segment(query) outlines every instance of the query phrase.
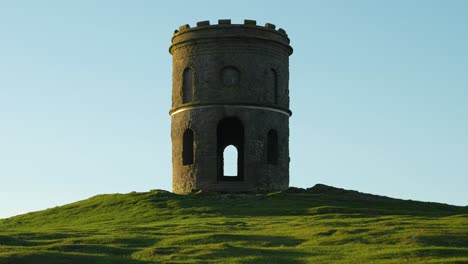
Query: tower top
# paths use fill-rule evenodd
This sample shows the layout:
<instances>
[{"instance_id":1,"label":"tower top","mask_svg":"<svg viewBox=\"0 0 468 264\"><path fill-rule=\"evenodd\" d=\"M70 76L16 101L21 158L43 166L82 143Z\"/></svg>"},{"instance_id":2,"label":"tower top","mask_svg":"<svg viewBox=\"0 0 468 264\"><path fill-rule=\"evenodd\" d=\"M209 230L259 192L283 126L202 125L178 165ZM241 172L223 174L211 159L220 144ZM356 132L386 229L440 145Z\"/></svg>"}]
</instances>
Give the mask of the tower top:
<instances>
[{"instance_id":1,"label":"tower top","mask_svg":"<svg viewBox=\"0 0 468 264\"><path fill-rule=\"evenodd\" d=\"M174 50L180 46L183 46L186 41L198 39L219 38L251 38L262 39L275 42L284 46L289 54L292 54L293 50L289 44L290 40L285 30L281 28L277 29L275 25L267 22L264 26L257 25L256 20L251 20L245 19L242 24L232 24L230 19L220 19L217 24L211 24L209 20L196 22L196 26L192 27L188 24L182 25L177 29L174 32L172 39L172 44L168 50L172 54Z\"/></svg>"}]
</instances>

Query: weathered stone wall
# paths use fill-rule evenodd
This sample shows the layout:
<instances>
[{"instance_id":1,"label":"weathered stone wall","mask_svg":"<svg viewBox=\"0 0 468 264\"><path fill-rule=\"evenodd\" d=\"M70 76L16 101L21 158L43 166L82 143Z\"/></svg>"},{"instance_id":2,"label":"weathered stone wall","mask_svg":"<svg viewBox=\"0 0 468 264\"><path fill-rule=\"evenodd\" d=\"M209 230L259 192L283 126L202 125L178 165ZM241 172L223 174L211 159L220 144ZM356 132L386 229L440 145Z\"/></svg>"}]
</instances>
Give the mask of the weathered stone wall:
<instances>
[{"instance_id":1,"label":"weathered stone wall","mask_svg":"<svg viewBox=\"0 0 468 264\"><path fill-rule=\"evenodd\" d=\"M200 22L196 28L190 28L186 25L175 32L170 49L173 59L173 83L171 117L172 158L173 166L173 191L177 193L187 193L198 189L231 192L279 190L288 188L289 178L289 93L288 83L289 75L288 62L292 49L289 45L289 40L284 30L275 30L273 25L268 24L264 27L254 25L254 21L246 21L244 25L236 25L228 24L229 20L220 20L220 25L210 25L206 22ZM242 123L244 131L243 150L243 179L238 181L225 181L219 177L219 149L217 129L219 122L228 117L234 117ZM182 165L183 133L188 128L194 131L194 155L193 164ZM276 130L278 137L277 163L272 164L267 163L267 135L271 129ZM183 103L184 70L191 68L191 101Z\"/></svg>"}]
</instances>

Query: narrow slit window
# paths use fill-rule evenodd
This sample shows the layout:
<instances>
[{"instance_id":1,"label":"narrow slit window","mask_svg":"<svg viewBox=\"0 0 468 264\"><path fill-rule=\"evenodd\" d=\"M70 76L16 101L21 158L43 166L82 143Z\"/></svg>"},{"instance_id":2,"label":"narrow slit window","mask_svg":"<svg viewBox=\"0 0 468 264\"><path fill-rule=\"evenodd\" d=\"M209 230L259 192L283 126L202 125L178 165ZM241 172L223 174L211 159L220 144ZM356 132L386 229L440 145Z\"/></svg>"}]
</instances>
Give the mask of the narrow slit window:
<instances>
[{"instance_id":1,"label":"narrow slit window","mask_svg":"<svg viewBox=\"0 0 468 264\"><path fill-rule=\"evenodd\" d=\"M186 129L183 135L183 142L182 157L183 165L188 165L193 164L194 156L194 135L193 130L189 129Z\"/></svg>"},{"instance_id":2,"label":"narrow slit window","mask_svg":"<svg viewBox=\"0 0 468 264\"><path fill-rule=\"evenodd\" d=\"M183 76L182 95L182 103L189 103L193 101L193 72L191 68L186 68L184 71Z\"/></svg>"},{"instance_id":3,"label":"narrow slit window","mask_svg":"<svg viewBox=\"0 0 468 264\"><path fill-rule=\"evenodd\" d=\"M269 164L276 165L278 161L278 139L277 132L273 129L269 131L267 137L267 163Z\"/></svg>"}]
</instances>

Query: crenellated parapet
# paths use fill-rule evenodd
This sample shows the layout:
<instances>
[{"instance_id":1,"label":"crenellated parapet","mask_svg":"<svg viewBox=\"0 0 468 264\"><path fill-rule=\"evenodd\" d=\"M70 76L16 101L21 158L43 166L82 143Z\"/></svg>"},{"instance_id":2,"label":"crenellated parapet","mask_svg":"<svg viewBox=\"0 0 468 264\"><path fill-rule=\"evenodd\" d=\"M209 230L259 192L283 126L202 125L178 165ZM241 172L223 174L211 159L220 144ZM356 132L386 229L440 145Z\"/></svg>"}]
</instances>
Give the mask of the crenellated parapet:
<instances>
[{"instance_id":1,"label":"crenellated parapet","mask_svg":"<svg viewBox=\"0 0 468 264\"><path fill-rule=\"evenodd\" d=\"M276 28L275 24L267 23L263 26L258 26L256 20L252 20L246 19L243 22L243 24L232 24L230 19L219 19L217 24L211 24L209 20L201 21L197 22L195 27L191 28L189 24L186 24L179 27L179 29L174 31L174 35L179 34L177 33L182 33L188 30L193 29L208 27L230 26L251 26L259 28L263 28L271 30L275 30ZM276 31L278 32L286 36L287 36L287 34L285 30L281 28L280 28Z\"/></svg>"},{"instance_id":2,"label":"crenellated parapet","mask_svg":"<svg viewBox=\"0 0 468 264\"><path fill-rule=\"evenodd\" d=\"M289 55L292 54L292 49L289 45L290 41L285 30L281 28L277 29L275 24L267 23L263 26L257 24L256 20L251 20L245 19L242 24L233 24L230 19L220 19L217 24L211 24L209 20L196 22L196 26L192 27L188 24L182 25L176 31L175 29L172 39L172 44L169 50L172 55L173 50L182 45L187 41L192 40L214 38L221 36L224 38L250 38L263 39L269 41L276 42L284 46L288 49Z\"/></svg>"}]
</instances>

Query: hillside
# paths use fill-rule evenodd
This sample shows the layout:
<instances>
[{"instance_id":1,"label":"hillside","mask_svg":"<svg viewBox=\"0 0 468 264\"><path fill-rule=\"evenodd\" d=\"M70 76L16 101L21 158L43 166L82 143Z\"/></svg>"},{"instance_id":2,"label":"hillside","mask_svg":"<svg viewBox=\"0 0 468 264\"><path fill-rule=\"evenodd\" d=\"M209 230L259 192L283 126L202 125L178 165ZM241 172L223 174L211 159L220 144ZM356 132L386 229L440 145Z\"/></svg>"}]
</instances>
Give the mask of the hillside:
<instances>
[{"instance_id":1,"label":"hillside","mask_svg":"<svg viewBox=\"0 0 468 264\"><path fill-rule=\"evenodd\" d=\"M264 194L238 194L196 193L184 196L158 190L142 193L100 195L78 202L54 208L0 220L0 263L220 263L468 263L468 208L435 203L408 201L350 191L322 185L317 185L308 189L291 188L287 191Z\"/></svg>"}]
</instances>

